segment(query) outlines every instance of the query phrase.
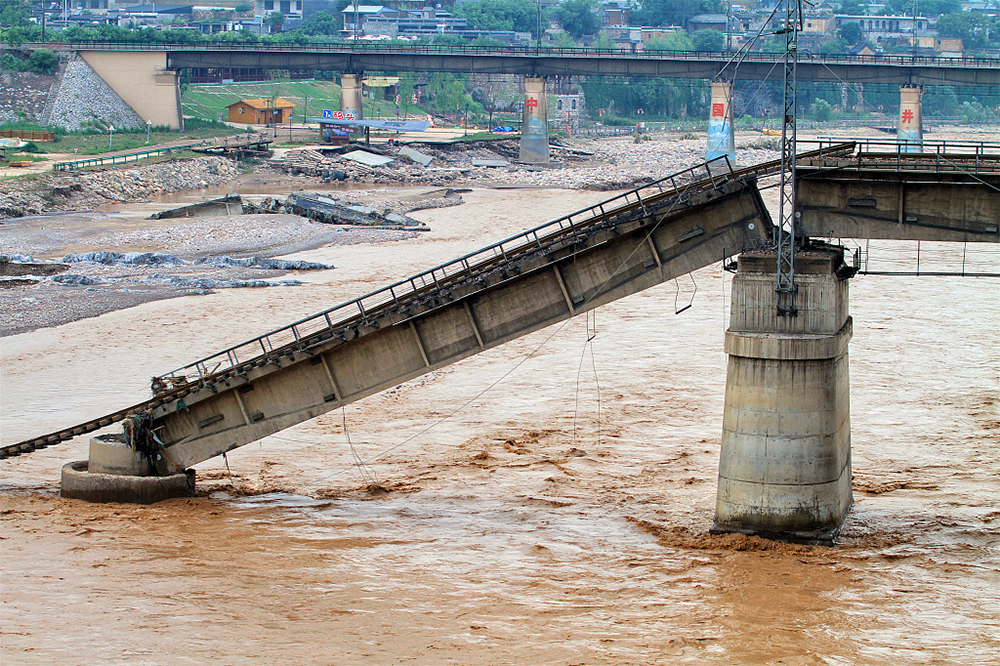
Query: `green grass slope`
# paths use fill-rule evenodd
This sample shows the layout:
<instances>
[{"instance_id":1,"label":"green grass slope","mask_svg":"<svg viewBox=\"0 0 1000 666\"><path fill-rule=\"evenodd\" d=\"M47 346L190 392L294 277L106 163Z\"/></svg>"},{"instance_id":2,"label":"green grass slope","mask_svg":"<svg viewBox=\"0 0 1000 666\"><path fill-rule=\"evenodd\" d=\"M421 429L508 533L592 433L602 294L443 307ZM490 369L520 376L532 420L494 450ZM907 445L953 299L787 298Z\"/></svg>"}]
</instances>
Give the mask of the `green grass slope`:
<instances>
[{"instance_id":1,"label":"green grass slope","mask_svg":"<svg viewBox=\"0 0 1000 666\"><path fill-rule=\"evenodd\" d=\"M227 106L242 99L267 99L277 95L295 104L294 118L295 122L301 122L303 110L306 109L310 117L319 117L323 109L336 110L340 108L340 86L333 81L275 81L259 83L207 84L189 85L182 95L182 111L184 115L213 120L226 120L228 116Z\"/></svg>"}]
</instances>

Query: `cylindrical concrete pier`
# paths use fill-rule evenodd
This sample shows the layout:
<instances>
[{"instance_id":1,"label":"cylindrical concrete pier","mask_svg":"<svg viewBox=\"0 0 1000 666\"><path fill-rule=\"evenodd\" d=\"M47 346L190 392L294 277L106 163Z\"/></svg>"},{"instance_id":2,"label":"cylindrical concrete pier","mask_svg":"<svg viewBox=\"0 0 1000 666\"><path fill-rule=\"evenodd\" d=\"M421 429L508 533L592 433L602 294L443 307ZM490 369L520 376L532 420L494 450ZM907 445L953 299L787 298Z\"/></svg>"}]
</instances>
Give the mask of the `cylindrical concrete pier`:
<instances>
[{"instance_id":1,"label":"cylindrical concrete pier","mask_svg":"<svg viewBox=\"0 0 1000 666\"><path fill-rule=\"evenodd\" d=\"M728 155L731 165L735 166L735 148L732 97L732 83L727 81L712 81L711 86L711 98L707 148L706 149L706 160L710 160Z\"/></svg>"},{"instance_id":2,"label":"cylindrical concrete pier","mask_svg":"<svg viewBox=\"0 0 1000 666\"><path fill-rule=\"evenodd\" d=\"M60 493L62 497L97 502L109 502L147 504L173 498L193 495L195 480L195 471L190 470L165 476L154 475L153 461L133 450L120 435L107 435L91 438L89 460L68 463L62 468Z\"/></svg>"},{"instance_id":3,"label":"cylindrical concrete pier","mask_svg":"<svg viewBox=\"0 0 1000 666\"><path fill-rule=\"evenodd\" d=\"M549 139L547 121L546 81L545 77L538 77L526 76L524 80L525 96L519 156L520 161L532 164L547 164L549 160Z\"/></svg>"},{"instance_id":4,"label":"cylindrical concrete pier","mask_svg":"<svg viewBox=\"0 0 1000 666\"><path fill-rule=\"evenodd\" d=\"M923 87L918 85L902 85L900 89L900 114L898 122L897 136L899 143L899 152L919 153L923 151L922 114L922 103Z\"/></svg>"},{"instance_id":5,"label":"cylindrical concrete pier","mask_svg":"<svg viewBox=\"0 0 1000 666\"><path fill-rule=\"evenodd\" d=\"M362 73L342 73L340 78L341 84L341 109L345 120L359 120L363 119L363 106Z\"/></svg>"},{"instance_id":6,"label":"cylindrical concrete pier","mask_svg":"<svg viewBox=\"0 0 1000 666\"><path fill-rule=\"evenodd\" d=\"M810 542L831 542L852 504L851 473L848 344L852 335L852 321L848 312L848 282L840 253L806 251L795 255L798 315L779 317L775 305L776 255L741 255L733 284L730 328L726 334L726 351L729 355L715 528L716 533L735 531Z\"/></svg>"}]
</instances>

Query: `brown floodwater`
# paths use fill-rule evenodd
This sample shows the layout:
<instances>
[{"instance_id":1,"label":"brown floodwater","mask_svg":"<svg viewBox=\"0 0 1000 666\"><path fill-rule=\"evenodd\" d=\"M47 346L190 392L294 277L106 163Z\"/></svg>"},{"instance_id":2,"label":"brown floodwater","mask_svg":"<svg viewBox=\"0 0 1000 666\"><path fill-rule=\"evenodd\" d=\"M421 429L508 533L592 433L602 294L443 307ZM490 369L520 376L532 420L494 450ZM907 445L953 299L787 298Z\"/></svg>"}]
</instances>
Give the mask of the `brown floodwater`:
<instances>
[{"instance_id":1,"label":"brown floodwater","mask_svg":"<svg viewBox=\"0 0 1000 666\"><path fill-rule=\"evenodd\" d=\"M793 546L742 537L711 537L726 366L723 348L731 277L717 265L601 308L588 326L582 318L550 328L348 406L198 466L200 496L148 506L96 505L57 498L60 464L86 457L87 438L0 463L1 586L0 655L4 664L67 663L516 664L996 664L1000 646L1000 284L997 278L858 276L851 283L855 336L850 347L855 503L836 548ZM149 377L281 324L608 196L589 192L475 190L462 206L414 213L434 231L400 242L319 248L294 256L336 264L337 270L298 276L309 284L289 290L237 290L164 301L0 340L0 437L4 443L75 423L145 398ZM922 244L923 260L955 267L970 253L996 273L995 252ZM907 270L917 245L885 242L867 248L884 269Z\"/></svg>"}]
</instances>

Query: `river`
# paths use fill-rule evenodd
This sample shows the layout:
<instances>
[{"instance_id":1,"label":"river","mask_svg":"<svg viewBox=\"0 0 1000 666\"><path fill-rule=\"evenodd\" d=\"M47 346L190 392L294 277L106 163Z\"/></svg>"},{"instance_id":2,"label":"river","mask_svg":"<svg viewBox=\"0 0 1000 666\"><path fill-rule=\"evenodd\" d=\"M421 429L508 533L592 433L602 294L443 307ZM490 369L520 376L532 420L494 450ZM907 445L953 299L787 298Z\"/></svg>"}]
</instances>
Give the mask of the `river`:
<instances>
[{"instance_id":1,"label":"river","mask_svg":"<svg viewBox=\"0 0 1000 666\"><path fill-rule=\"evenodd\" d=\"M5 664L65 663L524 664L995 664L1000 651L1000 291L997 278L858 276L850 283L855 336L850 347L855 504L835 548L795 546L741 537L711 537L726 368L723 344L731 276L717 265L601 308L588 324L583 318L523 338L199 465L200 496L147 506L95 505L57 498L61 464L86 457L87 438L1 463L2 589L0 656ZM399 242L318 248L293 256L337 265L337 270L295 276L308 283L296 289L240 290L162 301L1 340L3 443L65 426L145 398L150 376L608 196L580 191L476 189L461 206L413 213L433 231ZM912 243L882 243L879 248L900 266L913 254ZM931 248L953 265L962 250Z\"/></svg>"}]
</instances>

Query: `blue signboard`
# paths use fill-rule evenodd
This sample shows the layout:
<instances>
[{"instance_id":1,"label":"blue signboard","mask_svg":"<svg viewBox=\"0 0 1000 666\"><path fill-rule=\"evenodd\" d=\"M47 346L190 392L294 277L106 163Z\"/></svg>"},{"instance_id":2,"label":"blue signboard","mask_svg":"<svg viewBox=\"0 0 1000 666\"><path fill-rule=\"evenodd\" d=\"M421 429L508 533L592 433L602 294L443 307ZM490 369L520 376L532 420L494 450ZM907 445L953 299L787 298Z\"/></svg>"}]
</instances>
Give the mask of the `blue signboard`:
<instances>
[{"instance_id":1,"label":"blue signboard","mask_svg":"<svg viewBox=\"0 0 1000 666\"><path fill-rule=\"evenodd\" d=\"M332 111L328 109L324 109L322 115L323 118L332 118Z\"/></svg>"}]
</instances>

